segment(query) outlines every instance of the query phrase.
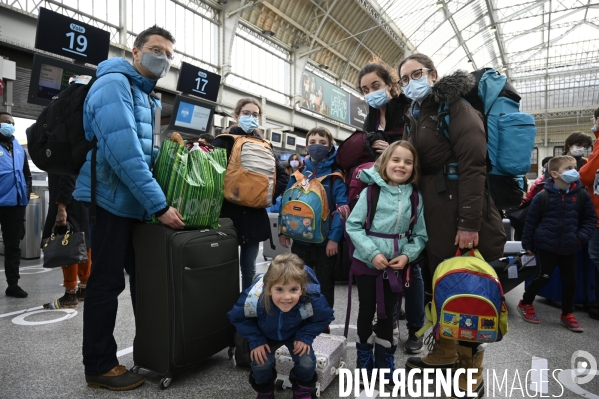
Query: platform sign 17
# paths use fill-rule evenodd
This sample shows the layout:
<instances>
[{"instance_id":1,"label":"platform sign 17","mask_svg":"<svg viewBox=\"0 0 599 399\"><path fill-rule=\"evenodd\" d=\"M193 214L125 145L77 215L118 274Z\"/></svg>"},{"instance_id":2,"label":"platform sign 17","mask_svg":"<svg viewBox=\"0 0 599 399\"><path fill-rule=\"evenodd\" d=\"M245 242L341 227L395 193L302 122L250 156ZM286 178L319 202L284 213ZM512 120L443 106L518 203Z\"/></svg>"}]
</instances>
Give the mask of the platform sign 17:
<instances>
[{"instance_id":1,"label":"platform sign 17","mask_svg":"<svg viewBox=\"0 0 599 399\"><path fill-rule=\"evenodd\" d=\"M104 30L44 8L40 8L39 11L36 34L35 47L39 49L87 63L96 65L107 59L110 41L110 33Z\"/></svg>"},{"instance_id":2,"label":"platform sign 17","mask_svg":"<svg viewBox=\"0 0 599 399\"><path fill-rule=\"evenodd\" d=\"M189 94L215 102L217 101L219 88L220 88L221 76L215 73L203 69L188 63L182 62L179 76L177 84L177 91L187 94Z\"/></svg>"}]
</instances>

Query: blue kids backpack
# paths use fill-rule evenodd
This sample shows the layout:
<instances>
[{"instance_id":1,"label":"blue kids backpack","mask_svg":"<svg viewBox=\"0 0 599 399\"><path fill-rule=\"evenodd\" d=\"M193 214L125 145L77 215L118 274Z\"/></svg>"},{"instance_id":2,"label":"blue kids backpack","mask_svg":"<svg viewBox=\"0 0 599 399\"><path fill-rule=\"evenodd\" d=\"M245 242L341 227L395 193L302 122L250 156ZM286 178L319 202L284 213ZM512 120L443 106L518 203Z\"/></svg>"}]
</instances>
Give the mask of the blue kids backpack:
<instances>
[{"instance_id":1,"label":"blue kids backpack","mask_svg":"<svg viewBox=\"0 0 599 399\"><path fill-rule=\"evenodd\" d=\"M459 250L455 257L445 260L436 268L433 278L433 300L424 308L428 321L416 334L421 337L432 324L432 331L437 341L442 337L448 339L475 342L496 342L501 340L508 330L508 315L503 291L495 270L485 261L477 250L472 250L460 257Z\"/></svg>"},{"instance_id":2,"label":"blue kids backpack","mask_svg":"<svg viewBox=\"0 0 599 399\"><path fill-rule=\"evenodd\" d=\"M487 142L487 184L488 190L498 209L503 210L519 206L527 189L525 175L530 169L530 158L534 147L536 135L536 128L533 115L519 112L520 96L504 75L500 74L492 68L485 68L472 72L477 84L473 88L463 99L468 102L483 115ZM443 103L439 106L439 113L437 118L438 128L449 140L449 104Z\"/></svg>"},{"instance_id":3,"label":"blue kids backpack","mask_svg":"<svg viewBox=\"0 0 599 399\"><path fill-rule=\"evenodd\" d=\"M326 190L322 184L322 181L329 176L343 178L341 173L337 172L316 178L310 178L305 176L298 170L293 175L296 179L296 183L284 192L282 198L280 228L280 233L294 240L310 243L323 243L327 238L330 230L331 222L331 211L329 207L329 203ZM333 179L331 179L331 187L333 183Z\"/></svg>"}]
</instances>

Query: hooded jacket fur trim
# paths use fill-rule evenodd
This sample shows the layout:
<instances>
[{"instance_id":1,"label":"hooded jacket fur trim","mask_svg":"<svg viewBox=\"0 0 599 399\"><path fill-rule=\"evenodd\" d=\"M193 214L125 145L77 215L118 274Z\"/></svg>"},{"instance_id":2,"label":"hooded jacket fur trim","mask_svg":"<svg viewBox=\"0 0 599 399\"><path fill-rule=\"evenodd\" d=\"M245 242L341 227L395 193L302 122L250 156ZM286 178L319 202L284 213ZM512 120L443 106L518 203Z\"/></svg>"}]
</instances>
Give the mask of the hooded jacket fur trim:
<instances>
[{"instance_id":1,"label":"hooded jacket fur trim","mask_svg":"<svg viewBox=\"0 0 599 399\"><path fill-rule=\"evenodd\" d=\"M436 103L444 103L451 104L467 94L474 86L476 82L472 74L462 70L458 70L451 74L446 76L445 76L435 83L435 84L432 88L432 92L433 98Z\"/></svg>"}]
</instances>

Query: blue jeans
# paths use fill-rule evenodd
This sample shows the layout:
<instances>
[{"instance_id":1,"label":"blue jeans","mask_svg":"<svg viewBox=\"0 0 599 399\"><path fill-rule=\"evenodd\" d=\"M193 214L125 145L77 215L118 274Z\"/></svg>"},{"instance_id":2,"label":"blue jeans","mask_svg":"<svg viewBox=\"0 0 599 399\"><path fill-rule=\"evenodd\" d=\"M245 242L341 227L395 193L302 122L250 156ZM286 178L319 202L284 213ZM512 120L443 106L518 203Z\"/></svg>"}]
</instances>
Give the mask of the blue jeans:
<instances>
[{"instance_id":1,"label":"blue jeans","mask_svg":"<svg viewBox=\"0 0 599 399\"><path fill-rule=\"evenodd\" d=\"M424 323L424 284L421 269L419 265L412 265L412 274L409 287L405 287L405 309L407 325L407 328L413 330L417 330L423 327Z\"/></svg>"},{"instance_id":2,"label":"blue jeans","mask_svg":"<svg viewBox=\"0 0 599 399\"><path fill-rule=\"evenodd\" d=\"M117 216L97 205L97 222L90 226L91 234L91 245L93 256L93 267L86 288L83 317L83 360L86 375L99 375L107 372L119 364L116 354L117 346L113 333L115 327L118 307L118 297L125 288L126 282L123 270L129 273L130 291L135 313L135 262L132 239L132 228L137 220Z\"/></svg>"},{"instance_id":3,"label":"blue jeans","mask_svg":"<svg viewBox=\"0 0 599 399\"><path fill-rule=\"evenodd\" d=\"M293 353L294 343L293 339L288 341L272 341L268 342L271 352L266 351L267 361L263 364L259 364L252 360L251 366L254 379L257 384L264 384L270 381L274 375L275 363L275 353L278 348L283 345L287 346L292 359L294 363L294 366L290 373L289 378L297 380L299 383L304 382L308 383L313 379L316 368L316 358L312 347L310 344L310 353L299 356Z\"/></svg>"},{"instance_id":4,"label":"blue jeans","mask_svg":"<svg viewBox=\"0 0 599 399\"><path fill-rule=\"evenodd\" d=\"M591 259L595 265L595 266L598 272L599 270L599 228L596 228L588 244L589 255Z\"/></svg>"},{"instance_id":5,"label":"blue jeans","mask_svg":"<svg viewBox=\"0 0 599 399\"><path fill-rule=\"evenodd\" d=\"M256 259L258 255L259 249L259 242L254 243L248 243L240 245L240 264L242 283L242 291L246 290L246 289L252 285L252 282L255 275L256 267Z\"/></svg>"}]
</instances>

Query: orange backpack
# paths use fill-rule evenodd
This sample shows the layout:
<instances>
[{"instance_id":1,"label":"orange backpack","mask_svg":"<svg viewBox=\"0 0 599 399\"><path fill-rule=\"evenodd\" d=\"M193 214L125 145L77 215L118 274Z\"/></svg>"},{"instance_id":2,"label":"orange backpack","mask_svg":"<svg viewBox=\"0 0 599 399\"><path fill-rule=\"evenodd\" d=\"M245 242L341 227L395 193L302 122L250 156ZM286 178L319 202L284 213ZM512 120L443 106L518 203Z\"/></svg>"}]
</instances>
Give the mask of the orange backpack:
<instances>
[{"instance_id":1,"label":"orange backpack","mask_svg":"<svg viewBox=\"0 0 599 399\"><path fill-rule=\"evenodd\" d=\"M243 135L223 134L218 137L228 136L234 138L234 143L232 147L225 176L224 189L224 198L228 201L235 204L255 208L265 208L272 205L276 181L276 159L270 143L253 135Z\"/></svg>"}]
</instances>

